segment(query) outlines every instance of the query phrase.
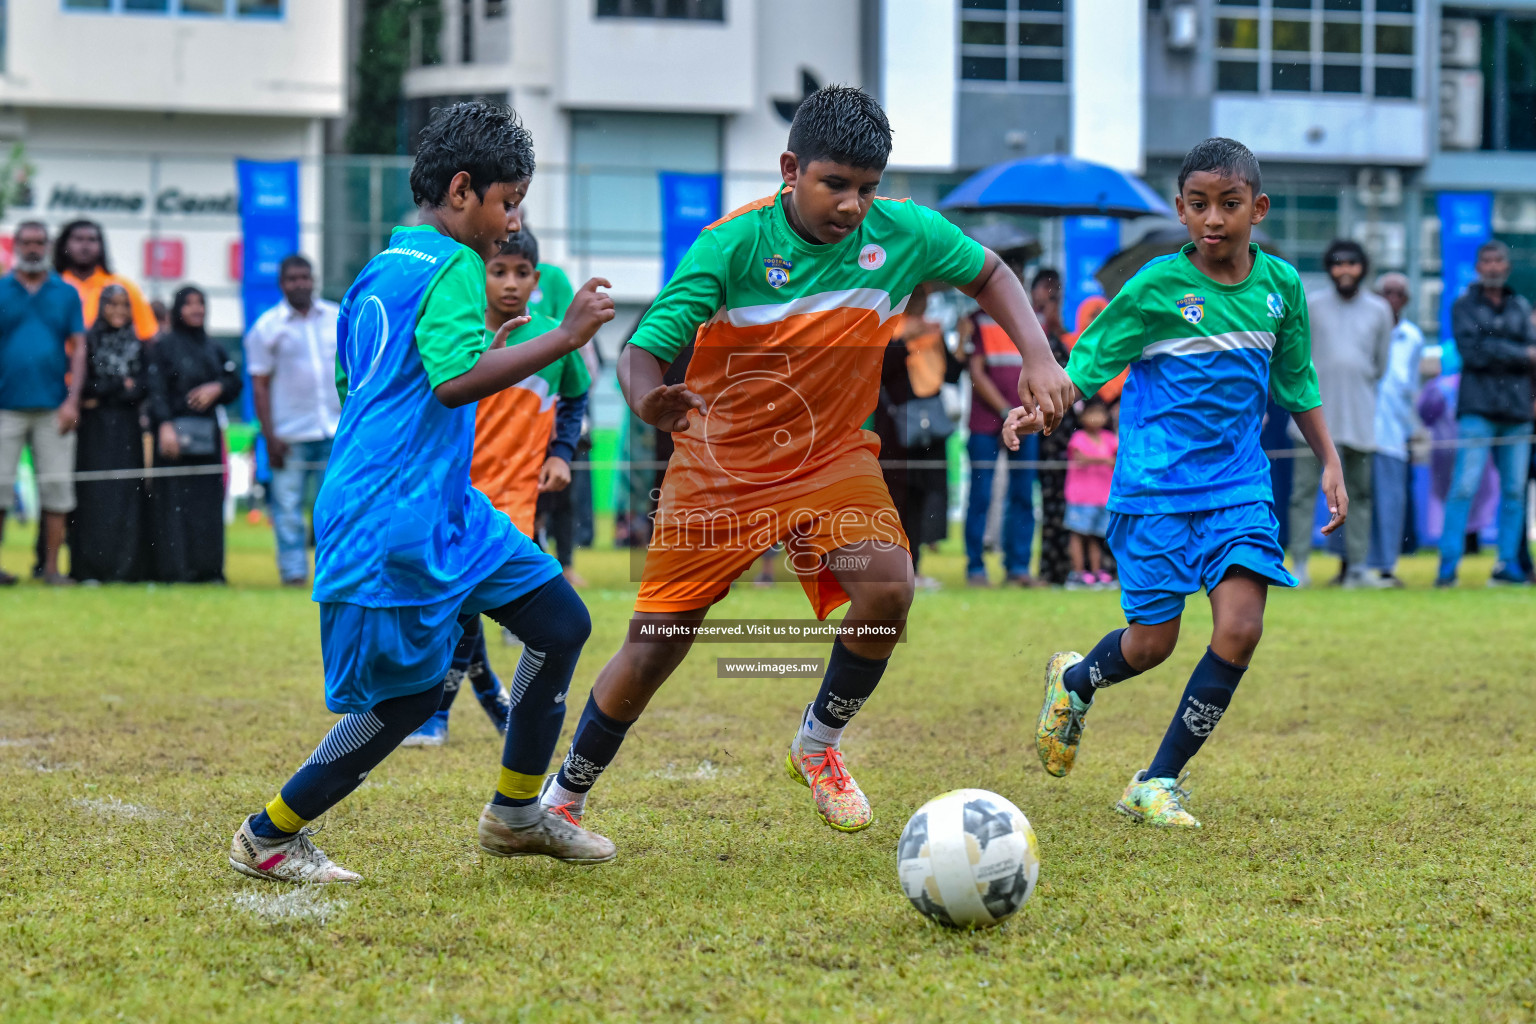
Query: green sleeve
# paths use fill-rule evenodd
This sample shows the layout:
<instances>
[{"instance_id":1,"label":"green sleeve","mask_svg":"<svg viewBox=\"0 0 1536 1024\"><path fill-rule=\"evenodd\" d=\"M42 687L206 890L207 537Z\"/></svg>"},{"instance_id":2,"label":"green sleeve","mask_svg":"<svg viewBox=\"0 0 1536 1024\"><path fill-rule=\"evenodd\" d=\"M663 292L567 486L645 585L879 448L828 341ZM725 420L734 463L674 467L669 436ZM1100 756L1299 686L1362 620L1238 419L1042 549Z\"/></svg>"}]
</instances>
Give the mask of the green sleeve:
<instances>
[{"instance_id":1,"label":"green sleeve","mask_svg":"<svg viewBox=\"0 0 1536 1024\"><path fill-rule=\"evenodd\" d=\"M489 346L485 324L486 304L486 275L483 261L470 249L460 247L436 275L421 303L415 331L415 342L432 389L470 370Z\"/></svg>"},{"instance_id":2,"label":"green sleeve","mask_svg":"<svg viewBox=\"0 0 1536 1024\"><path fill-rule=\"evenodd\" d=\"M540 301L531 309L557 322L561 321L574 297L574 289L568 276L559 266L551 264L540 264Z\"/></svg>"},{"instance_id":3,"label":"green sleeve","mask_svg":"<svg viewBox=\"0 0 1536 1024\"><path fill-rule=\"evenodd\" d=\"M978 276L985 262L986 252L984 247L964 234L960 229L937 212L921 205L911 204L918 219L918 227L926 241L926 258L922 281L937 280L956 287L968 284Z\"/></svg>"},{"instance_id":4,"label":"green sleeve","mask_svg":"<svg viewBox=\"0 0 1536 1024\"><path fill-rule=\"evenodd\" d=\"M669 364L694 338L699 327L710 319L721 308L725 298L724 261L712 231L705 230L691 245L673 276L650 306L629 343L653 354Z\"/></svg>"},{"instance_id":5,"label":"green sleeve","mask_svg":"<svg viewBox=\"0 0 1536 1024\"><path fill-rule=\"evenodd\" d=\"M1147 330L1141 311L1138 291L1128 283L1081 335L1071 351L1066 370L1069 377L1083 395L1092 396L1129 365L1140 358L1147 344Z\"/></svg>"},{"instance_id":6,"label":"green sleeve","mask_svg":"<svg viewBox=\"0 0 1536 1024\"><path fill-rule=\"evenodd\" d=\"M579 351L572 351L562 357L562 365L560 378L559 393L560 397L573 398L590 391L591 377L584 359Z\"/></svg>"},{"instance_id":7,"label":"green sleeve","mask_svg":"<svg viewBox=\"0 0 1536 1024\"><path fill-rule=\"evenodd\" d=\"M1317 373L1312 362L1308 310L1305 294L1297 278L1290 289L1286 300L1290 308L1287 316L1281 321L1271 359L1270 392L1276 403L1289 412L1303 412L1321 405Z\"/></svg>"}]
</instances>

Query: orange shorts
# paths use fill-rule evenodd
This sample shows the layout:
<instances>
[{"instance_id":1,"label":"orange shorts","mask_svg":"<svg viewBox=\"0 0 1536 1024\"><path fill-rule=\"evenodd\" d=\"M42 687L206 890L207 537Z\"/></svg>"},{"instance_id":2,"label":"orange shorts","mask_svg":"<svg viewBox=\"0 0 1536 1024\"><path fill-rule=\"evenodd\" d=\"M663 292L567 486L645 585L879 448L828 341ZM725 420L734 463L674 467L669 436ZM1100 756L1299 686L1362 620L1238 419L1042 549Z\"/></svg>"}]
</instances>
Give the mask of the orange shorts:
<instances>
[{"instance_id":1,"label":"orange shorts","mask_svg":"<svg viewBox=\"0 0 1536 1024\"><path fill-rule=\"evenodd\" d=\"M883 478L878 475L843 478L801 497L767 502L748 509L675 510L685 502L669 502L665 496L646 556L636 612L677 612L707 607L724 598L732 582L768 550L781 541L785 546L787 563L797 575L819 620L849 600L826 559L838 549L865 542L885 543L911 551Z\"/></svg>"}]
</instances>

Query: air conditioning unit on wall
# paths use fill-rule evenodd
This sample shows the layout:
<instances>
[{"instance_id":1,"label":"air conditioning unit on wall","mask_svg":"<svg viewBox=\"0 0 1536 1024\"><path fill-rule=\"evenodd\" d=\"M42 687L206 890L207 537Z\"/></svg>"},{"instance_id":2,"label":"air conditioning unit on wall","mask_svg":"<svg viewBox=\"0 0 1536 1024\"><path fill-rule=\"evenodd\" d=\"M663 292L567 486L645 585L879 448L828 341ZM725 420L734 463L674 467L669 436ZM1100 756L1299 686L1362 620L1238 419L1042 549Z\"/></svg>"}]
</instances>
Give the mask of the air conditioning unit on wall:
<instances>
[{"instance_id":1,"label":"air conditioning unit on wall","mask_svg":"<svg viewBox=\"0 0 1536 1024\"><path fill-rule=\"evenodd\" d=\"M1400 171L1394 168L1362 168L1356 176L1357 203L1366 207L1396 207L1402 202L1402 179Z\"/></svg>"},{"instance_id":2,"label":"air conditioning unit on wall","mask_svg":"<svg viewBox=\"0 0 1536 1024\"><path fill-rule=\"evenodd\" d=\"M1484 80L1481 71L1463 70L1444 70L1440 76L1439 103L1439 137L1441 149L1476 150L1482 146Z\"/></svg>"},{"instance_id":3,"label":"air conditioning unit on wall","mask_svg":"<svg viewBox=\"0 0 1536 1024\"><path fill-rule=\"evenodd\" d=\"M1536 196L1504 194L1496 197L1493 212L1493 227L1495 232L1513 234L1536 234Z\"/></svg>"},{"instance_id":4,"label":"air conditioning unit on wall","mask_svg":"<svg viewBox=\"0 0 1536 1024\"><path fill-rule=\"evenodd\" d=\"M1481 25L1476 19L1442 19L1440 35L1440 63L1443 68L1477 68L1481 66Z\"/></svg>"}]
</instances>

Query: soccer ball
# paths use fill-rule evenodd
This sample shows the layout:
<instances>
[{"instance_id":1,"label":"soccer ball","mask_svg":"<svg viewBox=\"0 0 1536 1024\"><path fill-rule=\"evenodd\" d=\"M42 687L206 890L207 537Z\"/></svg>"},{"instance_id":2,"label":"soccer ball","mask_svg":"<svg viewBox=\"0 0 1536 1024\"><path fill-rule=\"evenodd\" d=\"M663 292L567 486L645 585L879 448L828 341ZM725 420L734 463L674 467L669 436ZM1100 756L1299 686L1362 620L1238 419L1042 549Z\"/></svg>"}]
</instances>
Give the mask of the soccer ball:
<instances>
[{"instance_id":1,"label":"soccer ball","mask_svg":"<svg viewBox=\"0 0 1536 1024\"><path fill-rule=\"evenodd\" d=\"M1011 802L992 792L976 789L960 789L941 795L921 807L906 824L898 844L898 874L903 891L916 909L943 926L970 929L992 927L1010 916L1026 903L1035 889L1039 868L1037 839L1025 815Z\"/></svg>"}]
</instances>

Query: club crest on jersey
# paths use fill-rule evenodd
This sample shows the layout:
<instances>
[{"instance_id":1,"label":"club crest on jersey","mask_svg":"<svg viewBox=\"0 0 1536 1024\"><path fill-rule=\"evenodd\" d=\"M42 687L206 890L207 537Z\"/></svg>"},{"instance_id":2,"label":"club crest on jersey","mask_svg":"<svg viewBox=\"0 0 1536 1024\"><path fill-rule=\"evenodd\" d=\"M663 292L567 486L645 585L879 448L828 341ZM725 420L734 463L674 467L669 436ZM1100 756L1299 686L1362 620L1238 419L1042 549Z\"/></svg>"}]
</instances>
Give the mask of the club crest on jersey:
<instances>
[{"instance_id":1,"label":"club crest on jersey","mask_svg":"<svg viewBox=\"0 0 1536 1024\"><path fill-rule=\"evenodd\" d=\"M1184 319L1192 325L1197 325L1202 321L1204 301L1203 297L1187 293L1183 298L1175 301Z\"/></svg>"},{"instance_id":2,"label":"club crest on jersey","mask_svg":"<svg viewBox=\"0 0 1536 1024\"><path fill-rule=\"evenodd\" d=\"M769 286L775 289L781 288L789 282L792 262L776 254L771 257L763 260L766 271L766 279Z\"/></svg>"},{"instance_id":3,"label":"club crest on jersey","mask_svg":"<svg viewBox=\"0 0 1536 1024\"><path fill-rule=\"evenodd\" d=\"M1284 302L1281 296L1277 293L1272 292L1268 293L1266 302L1269 317L1276 319L1283 319L1285 312Z\"/></svg>"},{"instance_id":4,"label":"club crest on jersey","mask_svg":"<svg viewBox=\"0 0 1536 1024\"><path fill-rule=\"evenodd\" d=\"M871 243L861 250L858 260L859 265L866 270L875 270L880 268L886 260L886 252L880 245Z\"/></svg>"}]
</instances>

